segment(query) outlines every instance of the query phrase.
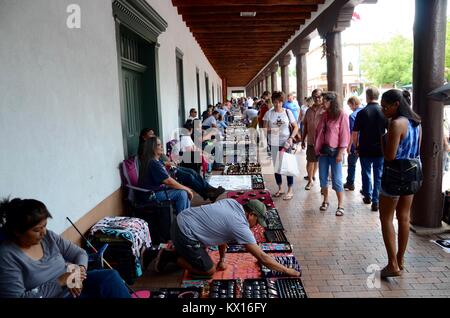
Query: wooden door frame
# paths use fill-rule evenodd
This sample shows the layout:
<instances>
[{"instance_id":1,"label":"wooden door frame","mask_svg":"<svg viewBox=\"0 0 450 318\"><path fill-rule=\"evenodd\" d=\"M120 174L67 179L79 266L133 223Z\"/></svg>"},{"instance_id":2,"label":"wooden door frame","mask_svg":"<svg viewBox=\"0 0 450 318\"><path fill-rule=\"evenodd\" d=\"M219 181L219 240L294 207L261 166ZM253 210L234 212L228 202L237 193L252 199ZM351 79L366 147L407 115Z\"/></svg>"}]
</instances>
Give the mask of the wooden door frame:
<instances>
[{"instance_id":1,"label":"wooden door frame","mask_svg":"<svg viewBox=\"0 0 450 318\"><path fill-rule=\"evenodd\" d=\"M124 100L124 93L122 68L123 66L120 47L121 35L121 25L122 25L149 43L154 50L154 58L149 66L154 67L155 73L155 78L154 88L156 93L155 100L157 111L157 115L158 129L161 136L163 133L160 94L159 61L159 46L158 39L159 35L167 29L168 25L166 21L144 0L114 0L112 3L113 10L112 10L115 23L116 47L119 85L120 109L122 129L122 135L124 154L125 159L128 154L126 123L126 114Z\"/></svg>"}]
</instances>

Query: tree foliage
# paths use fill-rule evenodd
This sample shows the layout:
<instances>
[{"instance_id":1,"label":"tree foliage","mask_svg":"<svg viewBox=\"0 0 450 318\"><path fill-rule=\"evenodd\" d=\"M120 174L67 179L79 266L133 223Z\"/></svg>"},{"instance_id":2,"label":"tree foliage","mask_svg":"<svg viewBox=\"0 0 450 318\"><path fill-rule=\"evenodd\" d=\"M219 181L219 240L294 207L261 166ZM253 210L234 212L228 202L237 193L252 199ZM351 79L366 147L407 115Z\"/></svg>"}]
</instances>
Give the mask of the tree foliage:
<instances>
[{"instance_id":1,"label":"tree foliage","mask_svg":"<svg viewBox=\"0 0 450 318\"><path fill-rule=\"evenodd\" d=\"M412 83L413 59L413 42L410 40L398 34L389 41L385 43L376 43L365 49L363 55L361 68L367 80L372 83L378 85L389 85L400 86Z\"/></svg>"},{"instance_id":2,"label":"tree foliage","mask_svg":"<svg viewBox=\"0 0 450 318\"><path fill-rule=\"evenodd\" d=\"M445 76L448 82L449 81L450 83L450 21L447 22L446 41L446 49L445 68Z\"/></svg>"}]
</instances>

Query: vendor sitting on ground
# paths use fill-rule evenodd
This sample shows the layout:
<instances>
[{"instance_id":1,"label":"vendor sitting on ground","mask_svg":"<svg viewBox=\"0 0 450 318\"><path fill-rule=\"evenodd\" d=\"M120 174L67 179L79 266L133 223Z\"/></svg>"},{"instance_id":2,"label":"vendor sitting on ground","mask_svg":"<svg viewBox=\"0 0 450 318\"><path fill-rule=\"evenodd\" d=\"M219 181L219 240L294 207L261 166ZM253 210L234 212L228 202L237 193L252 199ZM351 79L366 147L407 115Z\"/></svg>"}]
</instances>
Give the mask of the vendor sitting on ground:
<instances>
[{"instance_id":1,"label":"vendor sitting on ground","mask_svg":"<svg viewBox=\"0 0 450 318\"><path fill-rule=\"evenodd\" d=\"M178 166L175 162L170 161L166 155L162 154L159 159L164 165L169 175L178 182L183 185L190 188L200 195L204 200L209 200L214 203L218 197L225 192L225 189L221 187L216 188L209 185L210 184L196 172L192 169ZM156 137L152 128L145 128L141 131L140 140L140 145L139 147L140 151L143 151L143 146L144 142L152 137ZM188 139L192 141L188 135Z\"/></svg>"},{"instance_id":2,"label":"vendor sitting on ground","mask_svg":"<svg viewBox=\"0 0 450 318\"><path fill-rule=\"evenodd\" d=\"M65 298L69 297L90 298L130 298L130 293L116 270L94 270L87 272L88 256L84 250L51 231L46 229L47 219L52 217L43 203L37 200L16 198L10 201L7 199L0 203L0 219L6 239L0 245L0 298Z\"/></svg>"},{"instance_id":3,"label":"vendor sitting on ground","mask_svg":"<svg viewBox=\"0 0 450 318\"><path fill-rule=\"evenodd\" d=\"M224 199L213 204L190 208L182 211L173 222L171 235L175 249L162 249L157 256L154 269L158 272L163 271L168 263L175 262L180 267L188 270L195 275L211 277L217 270L223 270L227 268L225 257L228 242L236 242L245 246L246 250L254 256L260 263L273 270L281 272L289 276L298 277L301 273L281 265L263 251L257 244L251 228L258 224L265 226L266 206L258 200L252 200L243 206L233 199ZM207 246L219 246L220 261L215 266L207 251Z\"/></svg>"}]
</instances>

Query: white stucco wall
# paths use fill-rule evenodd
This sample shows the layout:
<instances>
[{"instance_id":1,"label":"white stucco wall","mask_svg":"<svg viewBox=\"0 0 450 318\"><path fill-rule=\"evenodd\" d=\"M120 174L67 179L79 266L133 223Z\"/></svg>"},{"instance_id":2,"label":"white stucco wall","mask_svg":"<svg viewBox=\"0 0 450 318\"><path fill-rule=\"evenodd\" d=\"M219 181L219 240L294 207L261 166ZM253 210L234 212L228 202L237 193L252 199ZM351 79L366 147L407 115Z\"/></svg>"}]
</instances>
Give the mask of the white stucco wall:
<instances>
[{"instance_id":1,"label":"white stucco wall","mask_svg":"<svg viewBox=\"0 0 450 318\"><path fill-rule=\"evenodd\" d=\"M212 91L210 94L210 99L211 103L217 103L218 99L217 92L217 86L222 86L221 78L217 74L209 62L190 31L170 0L146 0L168 23L168 29L157 39L160 45L159 52L160 87L163 129L162 136L165 142L171 139L171 132L178 127L178 121L175 117L178 113L178 99L176 69L176 47L183 52L184 83L186 119L190 108L197 108L198 103L197 100L196 67L200 72L200 93L202 110L206 109L207 103L206 99L205 80L205 71L209 76L209 90L211 91L214 84L214 101Z\"/></svg>"},{"instance_id":2,"label":"white stucco wall","mask_svg":"<svg viewBox=\"0 0 450 318\"><path fill-rule=\"evenodd\" d=\"M112 16L111 0L0 0L0 197L6 196L39 199L45 203L54 217L49 223L49 228L60 233L70 226L65 217L77 220L121 186L117 166L123 158L123 150L120 111L119 86L114 23ZM81 6L81 29L69 29L66 25L67 16L66 9L72 2Z\"/></svg>"}]
</instances>

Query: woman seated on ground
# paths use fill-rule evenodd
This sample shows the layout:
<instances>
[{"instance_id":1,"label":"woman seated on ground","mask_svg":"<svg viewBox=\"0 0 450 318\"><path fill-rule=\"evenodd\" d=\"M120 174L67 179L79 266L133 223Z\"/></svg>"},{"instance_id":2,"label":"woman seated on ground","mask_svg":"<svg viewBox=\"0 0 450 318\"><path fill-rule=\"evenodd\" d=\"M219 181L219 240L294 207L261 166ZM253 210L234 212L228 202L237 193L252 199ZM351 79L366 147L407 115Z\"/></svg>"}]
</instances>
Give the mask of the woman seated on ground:
<instances>
[{"instance_id":1,"label":"woman seated on ground","mask_svg":"<svg viewBox=\"0 0 450 318\"><path fill-rule=\"evenodd\" d=\"M139 160L139 186L154 192L151 194L140 192L137 193L137 198L142 204L154 200L160 202L168 199L174 201L176 206L176 214L180 213L183 210L190 207L190 201L193 197L193 191L189 188L181 184L171 177L160 160L163 153L163 149L160 139L156 137L151 137L143 143L139 150L138 158Z\"/></svg>"},{"instance_id":2,"label":"woman seated on ground","mask_svg":"<svg viewBox=\"0 0 450 318\"><path fill-rule=\"evenodd\" d=\"M7 199L0 203L1 226L7 239L0 244L0 298L64 298L68 297L83 298L130 298L130 293L116 270L95 270L87 272L88 259L87 252L53 232L46 229L47 219L52 217L43 203L37 200L16 198L12 200Z\"/></svg>"}]
</instances>

